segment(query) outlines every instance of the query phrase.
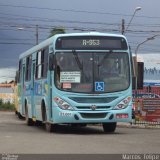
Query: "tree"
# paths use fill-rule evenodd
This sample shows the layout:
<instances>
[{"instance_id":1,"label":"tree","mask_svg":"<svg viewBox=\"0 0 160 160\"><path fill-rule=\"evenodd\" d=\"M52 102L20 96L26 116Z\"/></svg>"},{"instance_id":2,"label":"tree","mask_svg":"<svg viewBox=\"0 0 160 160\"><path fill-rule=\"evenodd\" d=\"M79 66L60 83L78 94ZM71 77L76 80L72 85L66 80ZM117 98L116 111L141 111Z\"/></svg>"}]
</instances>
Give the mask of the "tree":
<instances>
[{"instance_id":1,"label":"tree","mask_svg":"<svg viewBox=\"0 0 160 160\"><path fill-rule=\"evenodd\" d=\"M0 84L7 84L7 81L5 81Z\"/></svg>"},{"instance_id":2,"label":"tree","mask_svg":"<svg viewBox=\"0 0 160 160\"><path fill-rule=\"evenodd\" d=\"M1 98L0 101L0 107L3 103L3 100Z\"/></svg>"},{"instance_id":3,"label":"tree","mask_svg":"<svg viewBox=\"0 0 160 160\"><path fill-rule=\"evenodd\" d=\"M64 34L65 33L65 29L62 27L57 27L53 28L50 32L49 38L50 37L51 37L57 34Z\"/></svg>"}]
</instances>

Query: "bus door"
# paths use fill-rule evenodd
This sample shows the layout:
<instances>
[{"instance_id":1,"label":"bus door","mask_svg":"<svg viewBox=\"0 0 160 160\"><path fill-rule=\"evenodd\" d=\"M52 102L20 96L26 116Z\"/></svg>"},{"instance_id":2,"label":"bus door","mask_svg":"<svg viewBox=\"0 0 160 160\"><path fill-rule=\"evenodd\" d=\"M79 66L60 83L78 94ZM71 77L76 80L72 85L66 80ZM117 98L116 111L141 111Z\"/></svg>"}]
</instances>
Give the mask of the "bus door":
<instances>
[{"instance_id":1,"label":"bus door","mask_svg":"<svg viewBox=\"0 0 160 160\"><path fill-rule=\"evenodd\" d=\"M35 74L35 69L36 63L34 59L32 62L31 74L32 72L31 77L31 102L32 114L32 118L35 118L36 115L35 110L35 99L34 101L35 97L35 88L34 90L35 86L34 88Z\"/></svg>"}]
</instances>

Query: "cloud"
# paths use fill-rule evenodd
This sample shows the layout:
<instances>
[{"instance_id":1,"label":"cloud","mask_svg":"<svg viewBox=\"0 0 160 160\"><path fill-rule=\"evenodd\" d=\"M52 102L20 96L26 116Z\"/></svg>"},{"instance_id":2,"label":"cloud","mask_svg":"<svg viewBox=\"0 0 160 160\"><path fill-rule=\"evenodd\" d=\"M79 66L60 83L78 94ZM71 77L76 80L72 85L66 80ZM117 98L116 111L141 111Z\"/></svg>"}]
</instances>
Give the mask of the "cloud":
<instances>
[{"instance_id":1,"label":"cloud","mask_svg":"<svg viewBox=\"0 0 160 160\"><path fill-rule=\"evenodd\" d=\"M0 68L0 83L7 82L5 81L9 82L15 79L16 72L16 68Z\"/></svg>"}]
</instances>

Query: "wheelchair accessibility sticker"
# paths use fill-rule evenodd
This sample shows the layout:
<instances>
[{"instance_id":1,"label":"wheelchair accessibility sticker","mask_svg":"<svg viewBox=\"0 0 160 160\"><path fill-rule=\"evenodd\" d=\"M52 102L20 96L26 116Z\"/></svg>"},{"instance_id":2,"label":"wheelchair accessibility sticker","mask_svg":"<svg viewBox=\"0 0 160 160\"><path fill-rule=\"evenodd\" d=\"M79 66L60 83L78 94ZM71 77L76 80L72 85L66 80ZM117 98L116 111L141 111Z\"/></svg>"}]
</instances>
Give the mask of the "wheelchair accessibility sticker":
<instances>
[{"instance_id":1,"label":"wheelchair accessibility sticker","mask_svg":"<svg viewBox=\"0 0 160 160\"><path fill-rule=\"evenodd\" d=\"M95 91L104 91L104 82L95 82Z\"/></svg>"}]
</instances>

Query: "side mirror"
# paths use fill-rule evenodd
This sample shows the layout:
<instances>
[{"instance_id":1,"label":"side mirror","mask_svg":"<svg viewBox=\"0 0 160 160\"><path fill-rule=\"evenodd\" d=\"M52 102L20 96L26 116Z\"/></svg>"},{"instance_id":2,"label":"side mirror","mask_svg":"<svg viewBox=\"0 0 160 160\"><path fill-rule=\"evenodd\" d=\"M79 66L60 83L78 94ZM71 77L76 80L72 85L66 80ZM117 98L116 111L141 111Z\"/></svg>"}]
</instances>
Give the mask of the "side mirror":
<instances>
[{"instance_id":1,"label":"side mirror","mask_svg":"<svg viewBox=\"0 0 160 160\"><path fill-rule=\"evenodd\" d=\"M20 72L16 71L15 82L15 84L17 84L19 80L19 73Z\"/></svg>"},{"instance_id":2,"label":"side mirror","mask_svg":"<svg viewBox=\"0 0 160 160\"><path fill-rule=\"evenodd\" d=\"M144 73L144 62L142 61L138 61L137 63L136 58L134 55L132 58L132 62L131 60L132 64L132 88L133 90L138 89L143 89L143 85Z\"/></svg>"},{"instance_id":3,"label":"side mirror","mask_svg":"<svg viewBox=\"0 0 160 160\"><path fill-rule=\"evenodd\" d=\"M132 76L132 89L135 90L136 88L136 77L134 76Z\"/></svg>"},{"instance_id":4,"label":"side mirror","mask_svg":"<svg viewBox=\"0 0 160 160\"><path fill-rule=\"evenodd\" d=\"M143 89L143 85L144 73L144 62L138 62L138 67L137 76L138 74L137 79L137 89Z\"/></svg>"},{"instance_id":5,"label":"side mirror","mask_svg":"<svg viewBox=\"0 0 160 160\"><path fill-rule=\"evenodd\" d=\"M143 89L143 85L144 75L144 62L137 62L137 70L134 76L132 76L132 88L133 90L138 89ZM137 78L136 76L137 74ZM136 87L137 85L137 89Z\"/></svg>"},{"instance_id":6,"label":"side mirror","mask_svg":"<svg viewBox=\"0 0 160 160\"><path fill-rule=\"evenodd\" d=\"M54 70L55 66L55 58L54 54L50 54L49 57L49 70L52 71Z\"/></svg>"}]
</instances>

